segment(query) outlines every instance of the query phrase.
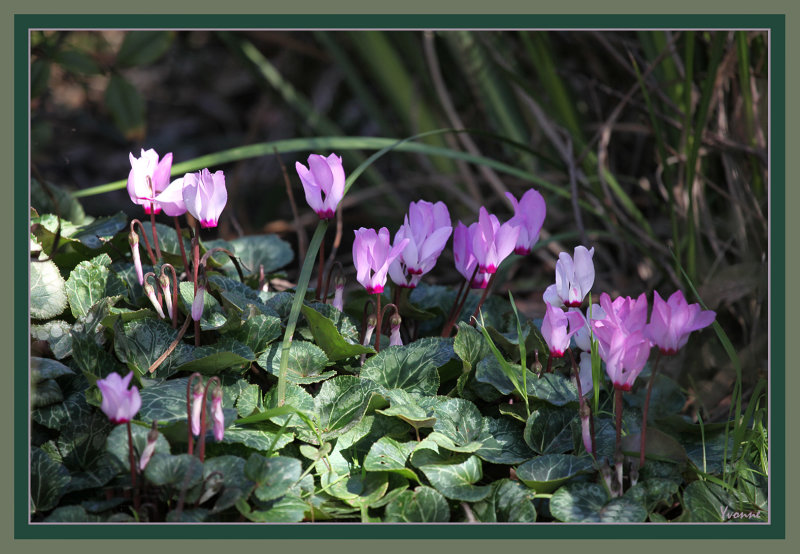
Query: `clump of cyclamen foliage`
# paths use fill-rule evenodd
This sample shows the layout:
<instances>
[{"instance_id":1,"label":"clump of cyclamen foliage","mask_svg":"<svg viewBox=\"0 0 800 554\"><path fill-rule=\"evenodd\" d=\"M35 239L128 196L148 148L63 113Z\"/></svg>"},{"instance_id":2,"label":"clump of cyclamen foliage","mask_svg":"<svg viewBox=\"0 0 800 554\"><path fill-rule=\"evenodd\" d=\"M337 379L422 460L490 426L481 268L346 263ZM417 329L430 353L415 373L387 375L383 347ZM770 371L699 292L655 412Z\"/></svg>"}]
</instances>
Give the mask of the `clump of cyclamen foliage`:
<instances>
[{"instance_id":1,"label":"clump of cyclamen foliage","mask_svg":"<svg viewBox=\"0 0 800 554\"><path fill-rule=\"evenodd\" d=\"M460 502L489 522L504 517L495 505L506 494L530 522L536 518L535 497L550 498L550 517L573 522L569 499L591 483L574 477L589 475L608 492L607 505L630 506L618 521L642 521L678 491L671 484L652 506L633 499L639 480L646 477L648 411L660 356L675 356L692 334L712 324L715 314L687 301L679 290L665 300L654 290L652 312L645 292L634 298L599 293L599 304L586 303L595 282L594 247L579 245L557 257L554 282L544 291L545 310L540 323L522 322L511 302L517 326L498 331L498 299L491 294L500 266L513 254L527 257L536 247L546 216L546 199L535 189L507 196L513 213L506 221L481 206L473 223L452 222L445 202L414 201L393 237L388 228L354 230L352 257L356 278L368 297L350 293L361 314L360 330L349 331L344 271L336 273L332 298L324 291L314 291L320 301L300 307L308 326L279 347L271 344L288 324L286 293L269 292L263 268L246 268L246 280L239 259L248 252L202 244L200 229L216 227L228 201L224 173L204 169L169 182L172 153L160 158L154 150L143 150L139 159L130 154L129 196L150 218L150 228L136 219L126 226L134 281L171 334L168 346L150 354L147 368L135 362L129 330L153 315L120 311L108 329L115 334L115 352L126 352L129 371L88 369L82 361L75 365L88 376L106 372L96 380L100 409L113 424L126 423L124 446L109 434L109 450L125 450L130 482L109 482L105 492L113 496L124 490L138 514L152 486L180 499L175 508L154 511L167 519L188 516L210 520L235 514L254 521L267 521L283 512L292 521L370 513L380 520L425 520L424 510L439 512L434 520L448 520ZM346 175L339 155L313 155L295 166L309 206L323 222L334 217L345 192ZM633 391L655 347L657 351L643 397L637 447L622 446L624 393ZM449 244L462 284L455 294L424 283ZM158 399L143 401L139 391L166 391L174 382L183 388L169 393L176 414L165 418L173 448L169 453L154 413L167 414ZM172 218L179 247L171 246L172 265L162 256L155 215ZM275 393L281 355L290 356L288 393L285 400ZM365 478L344 456L343 437L360 446ZM164 482L164 464L191 481L191 468L203 467L203 481ZM439 470L449 467L472 476L455 488ZM389 467L374 466L376 446L395 452ZM228 277L214 253L227 255L237 270L239 282ZM480 486L480 463L487 465L487 476L502 468L506 475ZM144 442L134 438L139 410L146 415L138 423L151 426ZM540 421L548 418L566 424L554 437ZM348 405L354 396L362 400L334 418L337 400ZM194 370L185 383L164 367ZM352 435L369 418L385 426ZM613 412L616 436L610 449L607 412ZM578 469L553 480L537 476L564 471L564 465ZM648 462L655 476L672 474L658 462ZM389 346L379 349L384 319L388 324ZM320 368L304 373L302 365L325 359ZM259 443L253 432L269 434L269 446ZM572 419L576 420L577 443L568 438ZM463 362L463 370L446 369L451 360ZM254 377L249 384L241 371L249 368ZM361 492L347 492L356 478ZM188 334L194 338L194 350L183 338ZM191 237L189 253L184 247L184 236ZM605 408L598 412L601 389Z\"/></svg>"}]
</instances>

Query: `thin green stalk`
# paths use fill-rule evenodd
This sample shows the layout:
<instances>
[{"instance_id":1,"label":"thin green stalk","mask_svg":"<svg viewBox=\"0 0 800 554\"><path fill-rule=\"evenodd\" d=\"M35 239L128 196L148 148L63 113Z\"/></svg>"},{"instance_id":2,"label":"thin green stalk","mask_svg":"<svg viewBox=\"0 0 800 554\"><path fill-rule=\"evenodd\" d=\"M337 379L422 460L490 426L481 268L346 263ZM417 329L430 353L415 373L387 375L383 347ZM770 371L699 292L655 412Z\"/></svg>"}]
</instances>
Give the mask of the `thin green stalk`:
<instances>
[{"instance_id":1,"label":"thin green stalk","mask_svg":"<svg viewBox=\"0 0 800 554\"><path fill-rule=\"evenodd\" d=\"M524 392L523 397L525 404L527 417L530 417L530 411L527 390L527 363L526 354L527 356L525 341L522 336L521 324L517 308L514 301L511 291L509 291L509 299L515 316L517 333L519 350L520 352L520 363L522 367L522 389Z\"/></svg>"},{"instance_id":2,"label":"thin green stalk","mask_svg":"<svg viewBox=\"0 0 800 554\"><path fill-rule=\"evenodd\" d=\"M282 345L278 384L278 407L283 406L285 402L286 382L290 350L292 339L313 268L318 250L321 244L328 225L328 220L320 220L311 241L299 276L291 309L287 323Z\"/></svg>"}]
</instances>

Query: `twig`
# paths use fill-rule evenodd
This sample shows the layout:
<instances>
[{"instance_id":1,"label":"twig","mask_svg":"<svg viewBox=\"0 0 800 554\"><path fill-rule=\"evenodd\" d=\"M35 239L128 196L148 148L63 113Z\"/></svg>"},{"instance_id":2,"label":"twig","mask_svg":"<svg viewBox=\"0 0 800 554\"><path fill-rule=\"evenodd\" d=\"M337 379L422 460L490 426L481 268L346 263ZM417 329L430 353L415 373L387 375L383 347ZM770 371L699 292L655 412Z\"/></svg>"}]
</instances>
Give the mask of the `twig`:
<instances>
[{"instance_id":1,"label":"twig","mask_svg":"<svg viewBox=\"0 0 800 554\"><path fill-rule=\"evenodd\" d=\"M288 173L276 147L274 151L284 178L287 194L290 204L294 220L298 241L298 259L302 266L302 260L304 260L307 248L307 244L308 238L304 227L301 225L299 212L295 201Z\"/></svg>"},{"instance_id":2,"label":"twig","mask_svg":"<svg viewBox=\"0 0 800 554\"><path fill-rule=\"evenodd\" d=\"M149 367L148 372L153 373L158 367L172 352L183 337L187 329L189 324L192 320L191 316L186 318L183 325L179 331L179 333L175 340L171 343L165 352Z\"/></svg>"}]
</instances>

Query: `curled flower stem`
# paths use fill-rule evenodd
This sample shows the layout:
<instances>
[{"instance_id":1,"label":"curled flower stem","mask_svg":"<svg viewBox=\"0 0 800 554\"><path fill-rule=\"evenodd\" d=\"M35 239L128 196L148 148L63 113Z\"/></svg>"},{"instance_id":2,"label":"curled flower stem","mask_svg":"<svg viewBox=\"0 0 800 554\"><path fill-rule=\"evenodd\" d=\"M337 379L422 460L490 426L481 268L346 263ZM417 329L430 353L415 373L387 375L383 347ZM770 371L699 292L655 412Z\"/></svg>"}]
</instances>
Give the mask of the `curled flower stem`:
<instances>
[{"instance_id":1,"label":"curled flower stem","mask_svg":"<svg viewBox=\"0 0 800 554\"><path fill-rule=\"evenodd\" d=\"M165 352L149 367L148 372L153 373L158 367L172 352L183 337L187 329L189 324L192 320L191 316L186 318L183 325L179 331L178 335L175 340L171 343Z\"/></svg>"},{"instance_id":2,"label":"curled flower stem","mask_svg":"<svg viewBox=\"0 0 800 554\"><path fill-rule=\"evenodd\" d=\"M188 272L189 266L185 250L181 228L179 221L178 216L173 216L174 224L178 239L180 247L182 259L184 266L184 271Z\"/></svg>"},{"instance_id":3,"label":"curled flower stem","mask_svg":"<svg viewBox=\"0 0 800 554\"><path fill-rule=\"evenodd\" d=\"M214 252L223 252L230 258L237 272L241 282L244 282L244 277L242 269L242 265L236 256L232 252L225 248L221 247L215 247L205 252L200 261L200 266L205 268L208 259ZM249 270L251 268L244 267Z\"/></svg>"},{"instance_id":4,"label":"curled flower stem","mask_svg":"<svg viewBox=\"0 0 800 554\"><path fill-rule=\"evenodd\" d=\"M661 352L659 349L648 384L643 410L643 413L640 448L639 469L645 466L645 449L647 425L649 406L653 384L657 375L658 365L661 358Z\"/></svg>"},{"instance_id":5,"label":"curled flower stem","mask_svg":"<svg viewBox=\"0 0 800 554\"><path fill-rule=\"evenodd\" d=\"M361 344L365 344L365 334L368 324L368 318L370 314L374 313L375 308L375 304L372 299L368 299L364 305L362 320L361 330L359 340ZM372 308L372 311L367 309Z\"/></svg>"},{"instance_id":6,"label":"curled flower stem","mask_svg":"<svg viewBox=\"0 0 800 554\"><path fill-rule=\"evenodd\" d=\"M134 226L138 224L142 234L147 252L149 257L151 261L151 265L156 266L156 258L150 245L149 240L147 237L142 224L138 219L133 219L130 224L130 232L135 233Z\"/></svg>"},{"instance_id":7,"label":"curled flower stem","mask_svg":"<svg viewBox=\"0 0 800 554\"><path fill-rule=\"evenodd\" d=\"M326 278L322 298L326 304L329 291L330 282L332 277L334 273L334 269L336 269L338 274L341 275L344 273L342 264L338 261L334 261L332 264L331 269L328 273Z\"/></svg>"}]
</instances>

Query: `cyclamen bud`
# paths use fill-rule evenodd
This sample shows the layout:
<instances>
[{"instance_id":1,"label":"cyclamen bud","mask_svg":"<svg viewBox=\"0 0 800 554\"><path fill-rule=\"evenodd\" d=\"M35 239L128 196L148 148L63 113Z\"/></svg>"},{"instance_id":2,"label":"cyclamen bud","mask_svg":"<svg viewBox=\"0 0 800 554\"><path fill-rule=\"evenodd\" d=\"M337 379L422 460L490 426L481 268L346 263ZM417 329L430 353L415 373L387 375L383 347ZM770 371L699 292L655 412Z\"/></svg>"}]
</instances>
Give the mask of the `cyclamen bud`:
<instances>
[{"instance_id":1,"label":"cyclamen bud","mask_svg":"<svg viewBox=\"0 0 800 554\"><path fill-rule=\"evenodd\" d=\"M374 331L377 325L377 318L375 314L370 314L367 318L367 326L364 337L363 345L369 345Z\"/></svg>"},{"instance_id":2,"label":"cyclamen bud","mask_svg":"<svg viewBox=\"0 0 800 554\"><path fill-rule=\"evenodd\" d=\"M400 334L400 327L402 320L399 314L393 314L390 319L391 332L390 333L390 346L401 346L403 343Z\"/></svg>"},{"instance_id":3,"label":"cyclamen bud","mask_svg":"<svg viewBox=\"0 0 800 554\"><path fill-rule=\"evenodd\" d=\"M222 392L219 386L217 386L212 393L212 407L213 429L215 440L220 441L223 439L225 426L223 410L222 409Z\"/></svg>"},{"instance_id":4,"label":"cyclamen bud","mask_svg":"<svg viewBox=\"0 0 800 554\"><path fill-rule=\"evenodd\" d=\"M140 471L144 471L151 458L153 454L155 449L158 436L158 432L154 425L154 426L148 434L147 444L141 456L139 466Z\"/></svg>"},{"instance_id":5,"label":"cyclamen bud","mask_svg":"<svg viewBox=\"0 0 800 554\"><path fill-rule=\"evenodd\" d=\"M199 436L201 431L201 415L204 398L204 389L202 383L199 383L194 386L192 393L191 412L191 431L194 436Z\"/></svg>"},{"instance_id":6,"label":"cyclamen bud","mask_svg":"<svg viewBox=\"0 0 800 554\"><path fill-rule=\"evenodd\" d=\"M172 297L170 293L170 280L168 276L162 273L158 278L162 291L164 295L164 299L167 309L167 314L171 319L173 315Z\"/></svg>"},{"instance_id":7,"label":"cyclamen bud","mask_svg":"<svg viewBox=\"0 0 800 554\"><path fill-rule=\"evenodd\" d=\"M191 311L191 316L194 321L200 321L203 312L204 304L204 300L205 286L198 283L197 290L192 304Z\"/></svg>"},{"instance_id":8,"label":"cyclamen bud","mask_svg":"<svg viewBox=\"0 0 800 554\"><path fill-rule=\"evenodd\" d=\"M154 287L148 282L145 282L143 286L146 294L148 298L151 302L160 318L164 318L165 316L161 304L156 295Z\"/></svg>"},{"instance_id":9,"label":"cyclamen bud","mask_svg":"<svg viewBox=\"0 0 800 554\"><path fill-rule=\"evenodd\" d=\"M131 247L132 257L133 262L139 284L142 285L144 280L139 247L139 238L137 233L132 230L129 234L128 240Z\"/></svg>"},{"instance_id":10,"label":"cyclamen bud","mask_svg":"<svg viewBox=\"0 0 800 554\"><path fill-rule=\"evenodd\" d=\"M345 279L342 275L338 275L335 279L335 289L333 302L333 306L340 311L343 311L343 295L345 283Z\"/></svg>"}]
</instances>

